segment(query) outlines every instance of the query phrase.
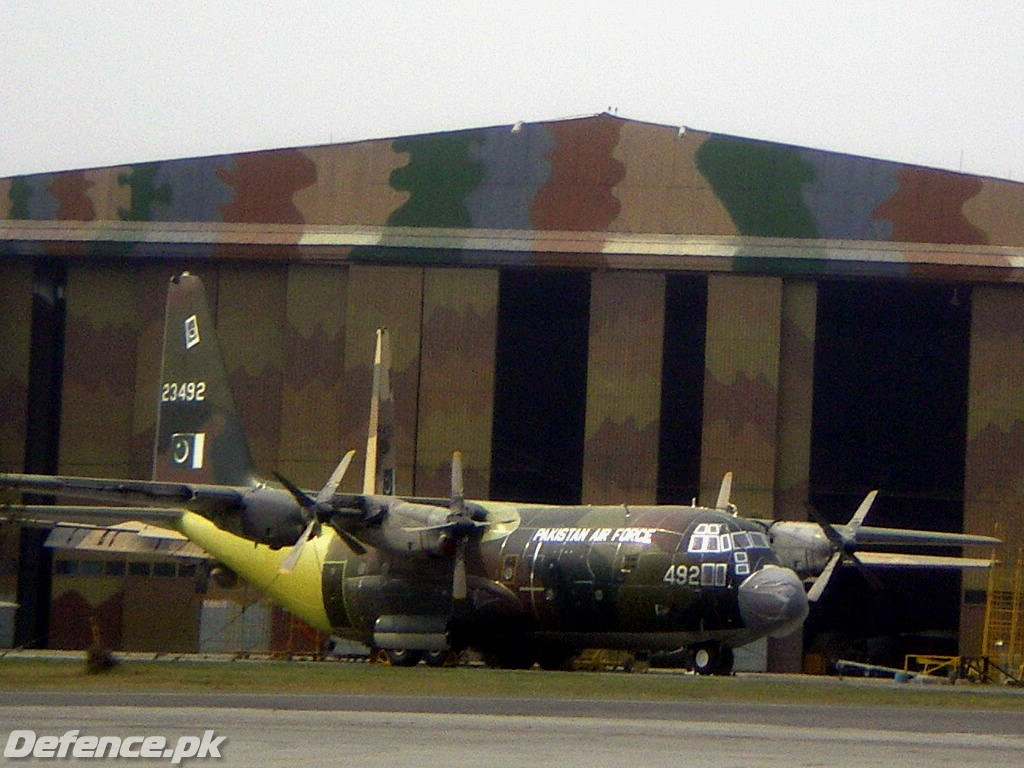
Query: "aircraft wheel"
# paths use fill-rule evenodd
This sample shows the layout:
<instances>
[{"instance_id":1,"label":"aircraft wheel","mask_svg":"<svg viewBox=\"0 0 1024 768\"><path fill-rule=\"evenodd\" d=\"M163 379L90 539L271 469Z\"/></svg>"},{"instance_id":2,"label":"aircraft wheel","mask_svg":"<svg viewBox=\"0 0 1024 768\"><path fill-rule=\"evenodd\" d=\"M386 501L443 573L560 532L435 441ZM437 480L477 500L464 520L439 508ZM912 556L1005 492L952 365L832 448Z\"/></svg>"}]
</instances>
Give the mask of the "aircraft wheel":
<instances>
[{"instance_id":1,"label":"aircraft wheel","mask_svg":"<svg viewBox=\"0 0 1024 768\"><path fill-rule=\"evenodd\" d=\"M422 651L403 649L387 649L385 652L389 665L397 667L412 667L419 663L423 655Z\"/></svg>"},{"instance_id":2,"label":"aircraft wheel","mask_svg":"<svg viewBox=\"0 0 1024 768\"><path fill-rule=\"evenodd\" d=\"M427 651L423 653L423 659L426 665L432 667L455 667L459 665L459 654L453 651Z\"/></svg>"},{"instance_id":3,"label":"aircraft wheel","mask_svg":"<svg viewBox=\"0 0 1024 768\"><path fill-rule=\"evenodd\" d=\"M696 646L693 650L693 668L696 673L702 675L731 675L734 662L734 655L732 649L716 643L708 643Z\"/></svg>"}]
</instances>

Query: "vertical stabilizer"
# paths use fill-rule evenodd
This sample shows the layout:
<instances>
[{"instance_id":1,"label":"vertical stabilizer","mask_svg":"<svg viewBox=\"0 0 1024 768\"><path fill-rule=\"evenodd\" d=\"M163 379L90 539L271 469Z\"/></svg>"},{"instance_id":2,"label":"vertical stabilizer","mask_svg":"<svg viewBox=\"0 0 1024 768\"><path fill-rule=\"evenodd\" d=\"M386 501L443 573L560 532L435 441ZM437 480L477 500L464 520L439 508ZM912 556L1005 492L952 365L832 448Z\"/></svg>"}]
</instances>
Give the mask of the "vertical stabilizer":
<instances>
[{"instance_id":1,"label":"vertical stabilizer","mask_svg":"<svg viewBox=\"0 0 1024 768\"><path fill-rule=\"evenodd\" d=\"M172 278L168 286L160 384L157 392L158 410L153 466L153 480L232 485L248 485L255 479L248 445L229 387L220 346L201 280L186 272Z\"/></svg>"},{"instance_id":2,"label":"vertical stabilizer","mask_svg":"<svg viewBox=\"0 0 1024 768\"><path fill-rule=\"evenodd\" d=\"M378 328L376 336L376 345L374 358L370 413L368 425L366 460L364 472L363 493L391 495L395 494L395 456L394 435L395 418L393 394L390 382L391 359L389 334L386 328Z\"/></svg>"}]
</instances>

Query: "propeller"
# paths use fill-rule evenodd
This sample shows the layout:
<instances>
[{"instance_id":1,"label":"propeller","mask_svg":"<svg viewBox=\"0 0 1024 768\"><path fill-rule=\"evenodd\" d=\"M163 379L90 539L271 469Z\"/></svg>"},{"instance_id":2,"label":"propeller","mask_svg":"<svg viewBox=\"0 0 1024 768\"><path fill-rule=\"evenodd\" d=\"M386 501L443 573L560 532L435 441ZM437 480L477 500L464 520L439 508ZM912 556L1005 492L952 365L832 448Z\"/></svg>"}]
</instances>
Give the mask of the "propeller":
<instances>
[{"instance_id":1,"label":"propeller","mask_svg":"<svg viewBox=\"0 0 1024 768\"><path fill-rule=\"evenodd\" d=\"M453 560L452 593L456 613L463 606L468 594L467 580L466 553L469 537L477 532L494 525L509 524L514 519L503 519L482 521L475 519L465 504L461 453L457 451L452 455L451 474L451 496L447 521L443 527L449 531L448 535L455 540L455 550Z\"/></svg>"},{"instance_id":2,"label":"propeller","mask_svg":"<svg viewBox=\"0 0 1024 768\"><path fill-rule=\"evenodd\" d=\"M869 492L842 531L837 528L813 508L809 508L808 513L821 528L832 546L833 554L823 570L808 592L808 601L813 602L818 600L824 592L837 566L843 561L852 563L875 590L881 588L881 584L877 578L856 555L857 545L857 534L877 495L877 489Z\"/></svg>"},{"instance_id":3,"label":"propeller","mask_svg":"<svg viewBox=\"0 0 1024 768\"><path fill-rule=\"evenodd\" d=\"M461 453L457 451L452 454L451 471L451 493L447 512L442 521L434 524L404 529L410 532L442 531L442 543L454 543L453 560L452 589L453 600L459 605L467 598L468 591L467 582L466 555L467 542L470 535L492 524L475 520L465 504Z\"/></svg>"},{"instance_id":4,"label":"propeller","mask_svg":"<svg viewBox=\"0 0 1024 768\"><path fill-rule=\"evenodd\" d=\"M339 463L327 482L315 497L311 497L282 475L275 473L276 477L295 499L299 505L307 525L302 533L279 568L279 573L289 573L298 561L306 542L319 536L322 520L328 518L333 511L328 504L334 495L348 468L355 454L355 450L350 450ZM342 537L351 548L350 535L343 534ZM365 550L361 545L355 542L359 548Z\"/></svg>"},{"instance_id":5,"label":"propeller","mask_svg":"<svg viewBox=\"0 0 1024 768\"><path fill-rule=\"evenodd\" d=\"M451 498L449 506L449 519L451 526L451 534L455 539L456 548L454 554L452 596L455 601L465 600L467 595L466 550L468 535L487 525L473 520L465 504L461 452L453 452L451 467Z\"/></svg>"}]
</instances>

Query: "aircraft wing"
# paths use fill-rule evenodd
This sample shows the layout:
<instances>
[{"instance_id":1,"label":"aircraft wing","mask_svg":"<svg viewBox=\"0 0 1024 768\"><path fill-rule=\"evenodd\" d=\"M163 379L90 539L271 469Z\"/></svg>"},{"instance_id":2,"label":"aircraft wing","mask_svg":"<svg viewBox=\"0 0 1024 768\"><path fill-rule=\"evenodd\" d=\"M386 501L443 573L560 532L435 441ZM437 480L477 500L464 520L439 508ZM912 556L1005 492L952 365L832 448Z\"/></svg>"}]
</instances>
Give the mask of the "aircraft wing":
<instances>
[{"instance_id":1,"label":"aircraft wing","mask_svg":"<svg viewBox=\"0 0 1024 768\"><path fill-rule=\"evenodd\" d=\"M910 568L915 567L961 569L985 569L991 567L991 560L984 558L969 558L946 556L918 555L897 553L865 552L861 551L857 553L858 561L867 566Z\"/></svg>"},{"instance_id":2,"label":"aircraft wing","mask_svg":"<svg viewBox=\"0 0 1024 768\"><path fill-rule=\"evenodd\" d=\"M909 529L897 529L862 526L856 532L857 545L930 546L998 546L1002 541L993 537L960 533L935 532Z\"/></svg>"},{"instance_id":3,"label":"aircraft wing","mask_svg":"<svg viewBox=\"0 0 1024 768\"><path fill-rule=\"evenodd\" d=\"M0 489L6 488L29 493L44 494L101 502L118 506L159 507L173 507L186 508L203 513L218 512L238 507L242 500L240 492L234 487L211 485L141 480L113 479L24 474L0 474Z\"/></svg>"}]
</instances>

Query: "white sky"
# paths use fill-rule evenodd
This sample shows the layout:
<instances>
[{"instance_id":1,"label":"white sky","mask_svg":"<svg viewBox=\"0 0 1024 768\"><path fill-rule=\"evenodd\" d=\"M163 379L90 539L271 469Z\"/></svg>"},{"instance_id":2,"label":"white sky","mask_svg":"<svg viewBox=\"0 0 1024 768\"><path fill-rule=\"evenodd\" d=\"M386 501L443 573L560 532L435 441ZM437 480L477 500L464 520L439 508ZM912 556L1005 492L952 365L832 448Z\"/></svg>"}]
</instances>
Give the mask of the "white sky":
<instances>
[{"instance_id":1,"label":"white sky","mask_svg":"<svg viewBox=\"0 0 1024 768\"><path fill-rule=\"evenodd\" d=\"M592 114L614 107L625 117L1024 181L1024 4L1017 0L962 2L822 0L695 0L614 2L505 0L267 2L143 0L0 0L0 176L382 137Z\"/></svg>"}]
</instances>

